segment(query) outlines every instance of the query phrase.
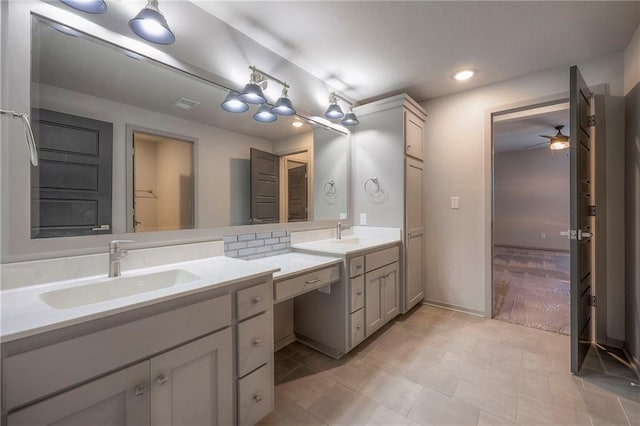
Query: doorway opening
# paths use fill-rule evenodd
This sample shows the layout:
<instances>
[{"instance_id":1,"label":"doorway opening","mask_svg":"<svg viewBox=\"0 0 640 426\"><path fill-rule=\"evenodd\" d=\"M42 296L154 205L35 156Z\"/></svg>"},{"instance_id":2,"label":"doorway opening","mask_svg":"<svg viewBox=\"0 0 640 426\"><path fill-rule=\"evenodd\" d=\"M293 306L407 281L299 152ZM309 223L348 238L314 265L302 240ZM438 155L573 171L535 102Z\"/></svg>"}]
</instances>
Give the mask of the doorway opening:
<instances>
[{"instance_id":1,"label":"doorway opening","mask_svg":"<svg viewBox=\"0 0 640 426\"><path fill-rule=\"evenodd\" d=\"M133 189L132 193L133 211L133 232L168 231L194 228L194 180L193 166L194 142L152 133L133 131Z\"/></svg>"},{"instance_id":2,"label":"doorway opening","mask_svg":"<svg viewBox=\"0 0 640 426\"><path fill-rule=\"evenodd\" d=\"M566 233L570 226L570 161L568 144L558 143L563 139L560 135L569 136L569 102L563 101L551 105L537 106L493 116L493 230L492 265L493 287L492 314L493 318L521 325L569 335L571 331L570 311L571 305L570 245Z\"/></svg>"}]
</instances>

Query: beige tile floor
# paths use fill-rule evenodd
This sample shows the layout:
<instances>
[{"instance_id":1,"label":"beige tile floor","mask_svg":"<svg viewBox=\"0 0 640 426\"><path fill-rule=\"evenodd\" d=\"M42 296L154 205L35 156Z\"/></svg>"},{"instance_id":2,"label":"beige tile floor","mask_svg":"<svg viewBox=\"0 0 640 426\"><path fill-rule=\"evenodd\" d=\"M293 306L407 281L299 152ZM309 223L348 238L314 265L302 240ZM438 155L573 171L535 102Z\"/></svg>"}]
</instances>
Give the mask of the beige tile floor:
<instances>
[{"instance_id":1,"label":"beige tile floor","mask_svg":"<svg viewBox=\"0 0 640 426\"><path fill-rule=\"evenodd\" d=\"M262 425L470 425L640 425L640 387L631 386L634 377L630 370L604 350L591 350L580 378L569 373L569 337L494 320L487 320L443 309L422 305L395 320L342 359L335 360L297 343L291 344L275 354L276 383L275 392L275 410L262 421Z\"/></svg>"}]
</instances>

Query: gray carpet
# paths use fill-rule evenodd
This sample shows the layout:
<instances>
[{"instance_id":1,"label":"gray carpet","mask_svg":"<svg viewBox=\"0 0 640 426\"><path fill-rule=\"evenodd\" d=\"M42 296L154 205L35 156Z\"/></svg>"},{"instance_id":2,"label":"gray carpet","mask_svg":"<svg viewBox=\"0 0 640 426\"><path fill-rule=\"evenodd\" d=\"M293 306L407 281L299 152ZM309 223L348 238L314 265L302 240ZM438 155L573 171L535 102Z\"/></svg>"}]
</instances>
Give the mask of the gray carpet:
<instances>
[{"instance_id":1,"label":"gray carpet","mask_svg":"<svg viewBox=\"0 0 640 426\"><path fill-rule=\"evenodd\" d=\"M570 334L570 274L569 253L539 250L499 247L494 248L494 318L509 322L564 334Z\"/></svg>"}]
</instances>

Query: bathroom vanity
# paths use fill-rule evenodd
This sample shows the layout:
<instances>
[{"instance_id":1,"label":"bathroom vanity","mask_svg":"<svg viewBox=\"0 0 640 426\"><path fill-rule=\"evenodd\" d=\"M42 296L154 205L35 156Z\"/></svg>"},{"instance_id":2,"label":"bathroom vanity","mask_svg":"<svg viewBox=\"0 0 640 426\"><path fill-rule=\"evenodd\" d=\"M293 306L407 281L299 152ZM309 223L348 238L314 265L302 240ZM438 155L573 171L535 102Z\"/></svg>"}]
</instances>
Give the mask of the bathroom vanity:
<instances>
[{"instance_id":1,"label":"bathroom vanity","mask_svg":"<svg viewBox=\"0 0 640 426\"><path fill-rule=\"evenodd\" d=\"M146 277L152 276L154 282L165 273L175 276L177 270L197 279L178 285L85 305L78 289L90 288L95 295L97 286L119 284L104 278L91 278L3 291L2 342L3 423L8 425L49 424L64 421L74 424L254 424L274 408L273 389L272 274L277 268L221 257L167 265L163 267L132 271L126 278L137 277L144 287ZM65 292L66 306L50 295Z\"/></svg>"}]
</instances>

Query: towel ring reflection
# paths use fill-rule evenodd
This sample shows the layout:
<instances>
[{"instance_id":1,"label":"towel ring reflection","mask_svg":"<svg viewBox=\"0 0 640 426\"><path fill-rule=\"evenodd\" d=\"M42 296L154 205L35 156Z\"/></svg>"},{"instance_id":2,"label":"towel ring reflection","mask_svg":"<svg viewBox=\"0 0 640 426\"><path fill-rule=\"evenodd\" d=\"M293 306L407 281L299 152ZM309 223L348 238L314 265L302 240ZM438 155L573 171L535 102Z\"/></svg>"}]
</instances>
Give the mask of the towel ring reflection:
<instances>
[{"instance_id":1,"label":"towel ring reflection","mask_svg":"<svg viewBox=\"0 0 640 426\"><path fill-rule=\"evenodd\" d=\"M326 183L325 182L324 189L325 195L328 197L333 197L335 196L337 192L337 188L335 184L335 180L331 180Z\"/></svg>"},{"instance_id":2,"label":"towel ring reflection","mask_svg":"<svg viewBox=\"0 0 640 426\"><path fill-rule=\"evenodd\" d=\"M371 177L365 181L364 185L364 189L366 193L370 196L374 196L380 192L380 185L377 177Z\"/></svg>"}]
</instances>

